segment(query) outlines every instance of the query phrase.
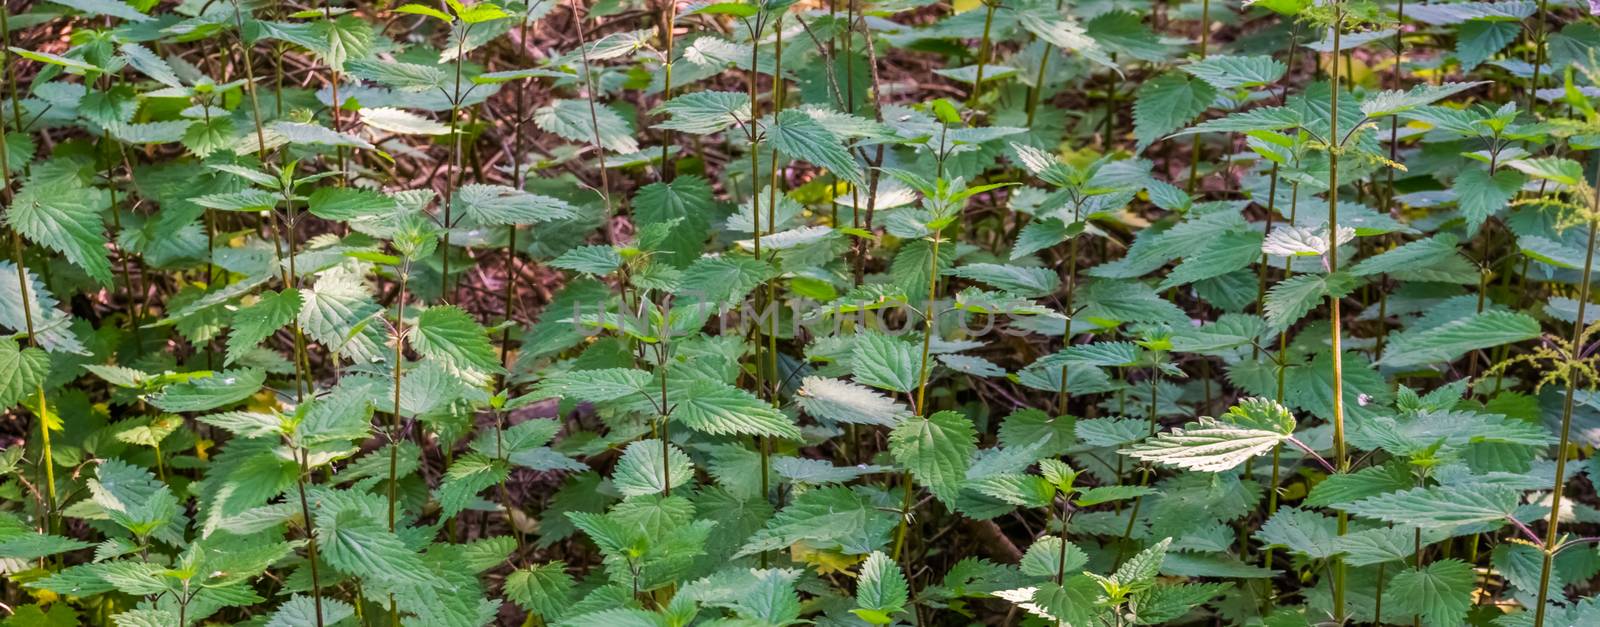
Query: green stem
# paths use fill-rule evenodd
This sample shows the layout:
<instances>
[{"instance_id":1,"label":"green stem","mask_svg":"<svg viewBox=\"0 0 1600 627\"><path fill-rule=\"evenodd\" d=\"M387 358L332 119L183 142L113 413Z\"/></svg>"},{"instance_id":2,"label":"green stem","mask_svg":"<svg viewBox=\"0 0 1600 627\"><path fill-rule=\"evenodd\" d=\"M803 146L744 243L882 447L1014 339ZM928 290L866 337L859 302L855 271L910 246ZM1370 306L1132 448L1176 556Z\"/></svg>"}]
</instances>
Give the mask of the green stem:
<instances>
[{"instance_id":1,"label":"green stem","mask_svg":"<svg viewBox=\"0 0 1600 627\"><path fill-rule=\"evenodd\" d=\"M1543 627L1556 543L1559 538L1559 519L1565 488L1565 469L1569 456L1571 427L1577 379L1577 373L1568 373L1566 377L1566 391L1564 400L1551 507L1544 542L1543 555L1534 626ZM1596 186L1593 205L1589 208L1587 245L1584 267L1581 275L1575 323L1572 333L1571 350L1577 355L1584 333L1586 311L1591 290L1591 280L1597 228L1600 228L1600 186Z\"/></svg>"},{"instance_id":2,"label":"green stem","mask_svg":"<svg viewBox=\"0 0 1600 627\"><path fill-rule=\"evenodd\" d=\"M307 557L312 584L313 600L316 615L315 624L319 627L323 627L324 623L323 619L322 598L319 573L317 540L313 531L313 519L305 491L306 477L309 472L307 459L308 455L304 449L300 449L298 457L299 469L297 476L297 487L307 543Z\"/></svg>"},{"instance_id":3,"label":"green stem","mask_svg":"<svg viewBox=\"0 0 1600 627\"><path fill-rule=\"evenodd\" d=\"M1337 66L1340 47L1343 15L1342 8L1336 7L1333 31L1333 46L1330 54L1333 64L1331 98L1329 162L1329 237L1334 243L1327 255L1329 275L1338 272L1338 258L1337 245L1339 229L1338 222L1339 155L1342 147L1339 140L1339 98L1341 74ZM1333 441L1336 468L1342 473L1347 471L1349 463L1346 450L1344 422L1340 297L1329 295L1331 333ZM1333 597L1334 623L1341 624L1345 623L1346 570L1343 558L1336 555L1333 559ZM1348 527L1348 514L1340 510L1337 522L1338 536L1346 535Z\"/></svg>"},{"instance_id":4,"label":"green stem","mask_svg":"<svg viewBox=\"0 0 1600 627\"><path fill-rule=\"evenodd\" d=\"M978 100L981 95L985 68L991 49L991 32L994 15L1000 0L986 0L984 3L986 7L986 12L983 32L978 53L978 59L974 83L967 104L969 108L976 107Z\"/></svg>"}]
</instances>

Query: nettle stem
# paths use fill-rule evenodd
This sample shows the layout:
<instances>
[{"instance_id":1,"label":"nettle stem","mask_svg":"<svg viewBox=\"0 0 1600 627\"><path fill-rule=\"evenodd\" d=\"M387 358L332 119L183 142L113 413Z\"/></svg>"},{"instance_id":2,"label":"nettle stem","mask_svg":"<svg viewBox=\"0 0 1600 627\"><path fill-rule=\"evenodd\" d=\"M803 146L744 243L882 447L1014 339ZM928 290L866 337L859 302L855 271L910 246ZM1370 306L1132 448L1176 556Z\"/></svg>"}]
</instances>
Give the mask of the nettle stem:
<instances>
[{"instance_id":1,"label":"nettle stem","mask_svg":"<svg viewBox=\"0 0 1600 627\"><path fill-rule=\"evenodd\" d=\"M389 459L387 495L387 525L390 532L394 532L396 528L398 492L398 463L401 438L402 407L401 398L403 350L405 337L404 309L406 301L410 264L408 259L400 269L400 285L397 299L394 325L395 331L392 377L394 381L393 390L393 410L391 414L388 434L390 454ZM389 611L391 624L398 624L398 607L392 593L389 598Z\"/></svg>"},{"instance_id":2,"label":"nettle stem","mask_svg":"<svg viewBox=\"0 0 1600 627\"><path fill-rule=\"evenodd\" d=\"M939 248L941 241L941 230L935 230L933 234L928 272L929 283L923 318L923 338L916 399L916 409L919 415L925 417L929 415L926 398L926 392L930 371L931 339L935 332L935 302L937 297ZM899 521L896 530L892 559L899 562L906 538L914 491L913 478L909 470L902 471L901 480L903 495Z\"/></svg>"},{"instance_id":3,"label":"nettle stem","mask_svg":"<svg viewBox=\"0 0 1600 627\"><path fill-rule=\"evenodd\" d=\"M1055 51L1054 45L1045 40L1043 51L1035 77L1034 83L1028 90L1027 102L1025 106L1026 116L1025 128L1031 128L1034 122L1036 112L1045 86L1045 82L1050 59ZM1056 0L1055 11L1058 16L1063 8L1065 0Z\"/></svg>"},{"instance_id":4,"label":"nettle stem","mask_svg":"<svg viewBox=\"0 0 1600 627\"><path fill-rule=\"evenodd\" d=\"M306 494L306 477L309 473L308 460L308 452L302 448L298 450L299 471L297 475L297 487L307 543L307 557L312 585L313 601L316 614L315 624L319 627L323 627L323 619L322 598L318 562L319 558L316 537L313 531L313 518Z\"/></svg>"},{"instance_id":5,"label":"nettle stem","mask_svg":"<svg viewBox=\"0 0 1600 627\"><path fill-rule=\"evenodd\" d=\"M675 32L676 0L663 0L661 35L663 39L663 88L662 103L671 101L673 86L672 69ZM671 159L669 151L674 133L669 129L664 129L662 135L660 181L671 182L675 177L675 166Z\"/></svg>"},{"instance_id":6,"label":"nettle stem","mask_svg":"<svg viewBox=\"0 0 1600 627\"><path fill-rule=\"evenodd\" d=\"M1329 144L1329 225L1330 249L1327 255L1328 274L1332 275L1338 272L1338 220L1339 156L1342 149L1339 130L1339 96L1341 75L1338 65L1343 16L1342 7L1336 6L1334 15L1333 44L1330 54L1333 63ZM1329 297L1331 335L1333 439L1335 466L1340 473L1347 472L1349 465L1346 449L1344 419L1340 297L1331 293ZM1345 623L1346 570L1343 558L1336 555L1333 559L1333 606L1335 624ZM1346 535L1348 528L1348 514L1342 510L1338 513L1337 526L1338 536Z\"/></svg>"},{"instance_id":7,"label":"nettle stem","mask_svg":"<svg viewBox=\"0 0 1600 627\"><path fill-rule=\"evenodd\" d=\"M760 34L765 13L759 13L753 22L745 21L751 43L750 67L747 75L748 91L751 112L748 132L750 164L751 211L753 235L753 257L758 261L762 258L761 243L763 234L760 202L762 195L759 186L760 134L758 121L761 116L758 98L758 74L760 42ZM753 365L755 380L755 392L758 397L766 391L766 378L763 368L763 353L762 330L758 319L754 327ZM760 461L760 489L762 499L770 499L770 452L768 439L762 436L756 436L755 441ZM767 568L769 561L768 553L764 551L759 554L759 561L762 568ZM758 309L764 309L763 299L758 295L757 300ZM756 294L765 295L758 287ZM775 201L775 196L771 196L768 203Z\"/></svg>"},{"instance_id":8,"label":"nettle stem","mask_svg":"<svg viewBox=\"0 0 1600 627\"><path fill-rule=\"evenodd\" d=\"M991 33L994 15L997 9L1000 0L984 0L986 11L983 33L981 37L974 82L967 104L968 108L975 108L981 95L985 68L991 49Z\"/></svg>"},{"instance_id":9,"label":"nettle stem","mask_svg":"<svg viewBox=\"0 0 1600 627\"><path fill-rule=\"evenodd\" d=\"M446 188L443 200L443 241L440 247L441 255L441 300L446 303L452 302L452 294L449 287L450 279L450 230L453 226L452 214L454 191L460 186L463 168L461 160L462 148L462 137L459 121L462 98L462 60L465 42L471 30L471 24L462 23L462 30L457 43L456 55L453 60L454 74L451 101L449 133L451 137L450 162L451 171L446 183Z\"/></svg>"},{"instance_id":10,"label":"nettle stem","mask_svg":"<svg viewBox=\"0 0 1600 627\"><path fill-rule=\"evenodd\" d=\"M52 533L59 529L58 498L53 466L53 454L49 424L49 408L42 380L34 386L39 402L35 414L40 431L41 461L45 477L45 529ZM11 239L13 261L17 275L27 337L29 347L38 347L38 343L30 293L30 281L25 264L26 244L20 233L12 228ZM24 126L12 60L13 54L7 52L0 56L3 60L3 70L13 109L13 122L19 132L23 132ZM7 207L11 207L13 181L9 166L8 146L0 146L0 174L3 178L0 188L5 194ZM9 11L0 6L0 46L10 51ZM0 144L5 144L5 126L0 118Z\"/></svg>"},{"instance_id":11,"label":"nettle stem","mask_svg":"<svg viewBox=\"0 0 1600 627\"><path fill-rule=\"evenodd\" d=\"M597 93L587 49L586 37L583 26L583 19L578 8L578 0L573 0L570 7L573 14L574 26L578 40L581 61L583 66L584 82L586 93L586 100L590 115L601 185L600 191L609 216L614 210L611 198L605 156L606 149L599 129L598 116Z\"/></svg>"},{"instance_id":12,"label":"nettle stem","mask_svg":"<svg viewBox=\"0 0 1600 627\"><path fill-rule=\"evenodd\" d=\"M1186 189L1187 193L1194 194L1199 180L1198 171L1202 146L1202 135L1197 133L1193 138L1189 174ZM1203 60L1207 58L1209 39L1209 10L1210 0L1202 0L1201 29L1199 47L1199 59Z\"/></svg>"},{"instance_id":13,"label":"nettle stem","mask_svg":"<svg viewBox=\"0 0 1600 627\"><path fill-rule=\"evenodd\" d=\"M1543 627L1549 593L1549 587L1559 532L1561 506L1565 495L1565 469L1568 461L1574 402L1579 372L1567 372L1554 482L1551 499L1551 507L1544 542L1534 626ZM1580 345L1584 335L1586 311L1591 291L1591 282L1597 229L1600 229L1600 185L1597 184L1587 220L1588 233L1585 260L1579 286L1576 315L1571 337L1571 349L1575 357L1582 352ZM1597 166L1597 177L1600 177L1600 166Z\"/></svg>"}]
</instances>

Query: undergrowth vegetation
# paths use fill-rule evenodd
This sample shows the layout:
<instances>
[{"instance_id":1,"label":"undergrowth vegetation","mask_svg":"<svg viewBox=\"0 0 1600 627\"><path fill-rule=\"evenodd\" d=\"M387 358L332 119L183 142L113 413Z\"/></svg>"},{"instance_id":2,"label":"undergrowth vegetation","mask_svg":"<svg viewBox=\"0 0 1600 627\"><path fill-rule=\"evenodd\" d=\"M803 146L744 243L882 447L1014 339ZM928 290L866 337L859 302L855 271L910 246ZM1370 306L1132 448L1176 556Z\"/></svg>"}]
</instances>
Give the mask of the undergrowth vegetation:
<instances>
[{"instance_id":1,"label":"undergrowth vegetation","mask_svg":"<svg viewBox=\"0 0 1600 627\"><path fill-rule=\"evenodd\" d=\"M0 272L0 572L5 574L0 626L469 626L906 625L1597 625L1600 315L1590 301L1600 190L1600 22L1571 0L1473 2L1029 0L332 2L55 0L5 3L0 159L5 253Z\"/></svg>"}]
</instances>

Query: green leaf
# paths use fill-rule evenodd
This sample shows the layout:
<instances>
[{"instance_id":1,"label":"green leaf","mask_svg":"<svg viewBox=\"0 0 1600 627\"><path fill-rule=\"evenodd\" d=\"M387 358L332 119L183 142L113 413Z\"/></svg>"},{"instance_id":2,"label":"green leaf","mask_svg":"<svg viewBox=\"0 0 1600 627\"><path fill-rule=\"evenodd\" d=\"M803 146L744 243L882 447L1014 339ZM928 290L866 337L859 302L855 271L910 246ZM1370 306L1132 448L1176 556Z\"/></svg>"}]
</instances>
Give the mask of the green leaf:
<instances>
[{"instance_id":1,"label":"green leaf","mask_svg":"<svg viewBox=\"0 0 1600 627\"><path fill-rule=\"evenodd\" d=\"M1408 111L1443 99L1484 84L1484 81L1470 83L1445 83L1440 85L1420 84L1408 91L1388 90L1372 94L1362 101L1360 109L1367 118L1378 118Z\"/></svg>"},{"instance_id":2,"label":"green leaf","mask_svg":"<svg viewBox=\"0 0 1600 627\"><path fill-rule=\"evenodd\" d=\"M113 280L101 212L104 200L100 191L80 185L75 178L41 179L30 180L15 197L7 213L7 224L30 240L63 254L102 285L109 286Z\"/></svg>"},{"instance_id":3,"label":"green leaf","mask_svg":"<svg viewBox=\"0 0 1600 627\"><path fill-rule=\"evenodd\" d=\"M533 121L539 128L568 140L593 145L597 137L601 146L610 151L621 154L631 154L639 151L639 145L634 132L628 122L609 105L581 100L565 100L557 99L533 112ZM594 108L591 118L591 103Z\"/></svg>"},{"instance_id":4,"label":"green leaf","mask_svg":"<svg viewBox=\"0 0 1600 627\"><path fill-rule=\"evenodd\" d=\"M1224 117L1206 121L1174 134L1176 136L1199 133L1214 132L1241 133L1278 131L1296 128L1303 124L1303 113L1295 108L1280 106L1268 106L1231 114Z\"/></svg>"},{"instance_id":5,"label":"green leaf","mask_svg":"<svg viewBox=\"0 0 1600 627\"><path fill-rule=\"evenodd\" d=\"M811 376L802 380L802 385L796 394L796 401L801 409L815 417L850 424L872 424L892 427L912 415L904 404L864 386L854 383L837 379Z\"/></svg>"},{"instance_id":6,"label":"green leaf","mask_svg":"<svg viewBox=\"0 0 1600 627\"><path fill-rule=\"evenodd\" d=\"M49 355L42 350L34 347L21 348L16 341L9 339L0 339L0 411L10 410L25 399L35 394L46 379L50 365Z\"/></svg>"},{"instance_id":7,"label":"green leaf","mask_svg":"<svg viewBox=\"0 0 1600 627\"><path fill-rule=\"evenodd\" d=\"M866 621L876 624L889 624L893 615L904 611L909 597L907 582L898 565L881 551L873 551L863 564L857 580L856 595L856 610L851 610Z\"/></svg>"},{"instance_id":8,"label":"green leaf","mask_svg":"<svg viewBox=\"0 0 1600 627\"><path fill-rule=\"evenodd\" d=\"M1416 328L1394 333L1377 365L1395 368L1405 368L1451 361L1467 352L1537 338L1541 330L1538 321L1525 314L1505 311L1487 311L1425 328Z\"/></svg>"},{"instance_id":9,"label":"green leaf","mask_svg":"<svg viewBox=\"0 0 1600 627\"><path fill-rule=\"evenodd\" d=\"M959 412L941 411L927 418L915 417L903 421L892 430L889 437L889 446L894 459L904 467L942 502L953 507L973 455L976 451L976 432L973 423Z\"/></svg>"},{"instance_id":10,"label":"green leaf","mask_svg":"<svg viewBox=\"0 0 1600 627\"><path fill-rule=\"evenodd\" d=\"M1526 180L1526 176L1514 169L1501 169L1491 176L1488 170L1483 168L1468 168L1457 176L1452 186L1457 196L1460 209L1467 221L1468 233L1474 233L1489 218L1499 213L1519 191Z\"/></svg>"},{"instance_id":11,"label":"green leaf","mask_svg":"<svg viewBox=\"0 0 1600 627\"><path fill-rule=\"evenodd\" d=\"M707 256L696 260L685 269L676 293L678 301L691 307L700 306L730 307L737 304L755 288L774 275L772 265L751 257Z\"/></svg>"},{"instance_id":12,"label":"green leaf","mask_svg":"<svg viewBox=\"0 0 1600 627\"><path fill-rule=\"evenodd\" d=\"M1205 472L1221 472L1234 468L1251 458L1268 452L1288 438L1290 434L1268 429L1242 427L1208 417L1201 417L1197 422L1159 434L1155 437L1135 445L1120 452L1141 460L1170 465L1189 470Z\"/></svg>"},{"instance_id":13,"label":"green leaf","mask_svg":"<svg viewBox=\"0 0 1600 627\"><path fill-rule=\"evenodd\" d=\"M1262 235L1253 231L1228 231L1217 236L1193 255L1186 255L1183 261L1169 273L1158 288L1163 290L1178 286L1221 276L1247 267L1259 258L1262 245Z\"/></svg>"},{"instance_id":14,"label":"green leaf","mask_svg":"<svg viewBox=\"0 0 1600 627\"><path fill-rule=\"evenodd\" d=\"M505 480L509 475L509 469L504 461L490 458L480 453L469 453L457 459L449 466L437 491L437 498L440 505L442 518L451 518L469 506L478 493Z\"/></svg>"},{"instance_id":15,"label":"green leaf","mask_svg":"<svg viewBox=\"0 0 1600 627\"><path fill-rule=\"evenodd\" d=\"M1315 512L1294 507L1287 507L1280 510L1264 523L1254 537L1265 545L1284 547L1301 555L1316 559L1324 559L1339 553L1340 549L1336 541L1338 537L1338 524L1334 518Z\"/></svg>"},{"instance_id":16,"label":"green leaf","mask_svg":"<svg viewBox=\"0 0 1600 627\"><path fill-rule=\"evenodd\" d=\"M570 604L575 582L566 572L566 564L560 560L516 570L507 575L503 588L507 598L525 610L546 619L551 622L562 615Z\"/></svg>"},{"instance_id":17,"label":"green leaf","mask_svg":"<svg viewBox=\"0 0 1600 627\"><path fill-rule=\"evenodd\" d=\"M1141 15L1125 9L1103 12L1086 23L1087 33L1108 52L1117 53L1143 61L1156 63L1164 61L1173 54L1174 49L1163 41L1149 26Z\"/></svg>"},{"instance_id":18,"label":"green leaf","mask_svg":"<svg viewBox=\"0 0 1600 627\"><path fill-rule=\"evenodd\" d=\"M301 292L297 290L286 290L282 292L266 292L256 303L240 309L234 313L232 327L227 342L226 363L235 363L262 341L297 318L302 304Z\"/></svg>"},{"instance_id":19,"label":"green leaf","mask_svg":"<svg viewBox=\"0 0 1600 627\"><path fill-rule=\"evenodd\" d=\"M694 466L687 455L674 445L666 445L666 452L664 457L662 442L656 438L636 441L628 445L618 463L612 478L617 490L627 497L659 494L672 487L677 487L694 480Z\"/></svg>"},{"instance_id":20,"label":"green leaf","mask_svg":"<svg viewBox=\"0 0 1600 627\"><path fill-rule=\"evenodd\" d=\"M1266 319L1271 326L1278 329L1288 328L1329 297L1343 297L1356 287L1357 281L1343 272L1329 275L1298 275L1282 280L1269 289L1265 299Z\"/></svg>"},{"instance_id":21,"label":"green leaf","mask_svg":"<svg viewBox=\"0 0 1600 627\"><path fill-rule=\"evenodd\" d=\"M147 399L155 406L165 411L177 413L205 411L233 404L248 398L257 392L265 381L266 375L263 370L247 368L214 373L201 373L197 378L169 385Z\"/></svg>"},{"instance_id":22,"label":"green leaf","mask_svg":"<svg viewBox=\"0 0 1600 627\"><path fill-rule=\"evenodd\" d=\"M480 373L496 373L501 371L499 359L485 329L464 310L455 305L432 306L420 314L410 337L412 346L419 354L431 359L438 359L452 370L459 372Z\"/></svg>"},{"instance_id":23,"label":"green leaf","mask_svg":"<svg viewBox=\"0 0 1600 627\"><path fill-rule=\"evenodd\" d=\"M1471 565L1459 559L1445 559L1434 561L1421 569L1411 568L1396 574L1384 590L1396 614L1421 616L1426 625L1439 627L1461 625L1466 622L1467 612L1472 606L1472 594L1476 585L1476 575Z\"/></svg>"},{"instance_id":24,"label":"green leaf","mask_svg":"<svg viewBox=\"0 0 1600 627\"><path fill-rule=\"evenodd\" d=\"M757 398L748 391L714 380L702 379L690 383L686 389L669 399L674 406L671 419L697 431L714 435L751 435L799 440L802 434L788 417L769 403Z\"/></svg>"},{"instance_id":25,"label":"green leaf","mask_svg":"<svg viewBox=\"0 0 1600 627\"><path fill-rule=\"evenodd\" d=\"M1354 472L1333 474L1314 486L1303 504L1309 507L1324 507L1346 503L1386 493L1406 490L1415 486L1415 480L1407 467L1401 464L1392 463L1369 467Z\"/></svg>"},{"instance_id":26,"label":"green leaf","mask_svg":"<svg viewBox=\"0 0 1600 627\"><path fill-rule=\"evenodd\" d=\"M155 18L145 14L122 0L50 0L51 3L67 6L90 15L100 15L113 17L136 23L148 22Z\"/></svg>"},{"instance_id":27,"label":"green leaf","mask_svg":"<svg viewBox=\"0 0 1600 627\"><path fill-rule=\"evenodd\" d=\"M1546 180L1570 187L1577 187L1585 178L1582 165L1570 159L1550 157L1523 159L1512 161L1505 165L1536 179Z\"/></svg>"},{"instance_id":28,"label":"green leaf","mask_svg":"<svg viewBox=\"0 0 1600 627\"><path fill-rule=\"evenodd\" d=\"M367 126L378 130L401 135L446 135L452 131L449 126L406 110L391 107L360 108L360 121Z\"/></svg>"},{"instance_id":29,"label":"green leaf","mask_svg":"<svg viewBox=\"0 0 1600 627\"><path fill-rule=\"evenodd\" d=\"M346 510L335 514L319 516L315 530L322 558L337 571L371 581L397 585L432 585L438 578L423 562L420 556L407 547L404 541L381 522L366 516L355 510Z\"/></svg>"},{"instance_id":30,"label":"green leaf","mask_svg":"<svg viewBox=\"0 0 1600 627\"><path fill-rule=\"evenodd\" d=\"M854 339L854 346L850 358L851 373L857 381L870 386L907 394L916 388L920 379L920 359L911 343L885 334L868 332L857 335Z\"/></svg>"},{"instance_id":31,"label":"green leaf","mask_svg":"<svg viewBox=\"0 0 1600 627\"><path fill-rule=\"evenodd\" d=\"M652 115L668 114L672 119L654 125L655 128L697 135L705 135L721 132L751 118L749 95L742 92L733 92L705 90L678 96L652 110Z\"/></svg>"},{"instance_id":32,"label":"green leaf","mask_svg":"<svg viewBox=\"0 0 1600 627\"><path fill-rule=\"evenodd\" d=\"M605 369L574 371L556 374L546 377L537 384L530 396L536 398L562 397L577 401L594 402L610 401L646 392L646 386L652 381L649 372L628 368L609 368Z\"/></svg>"},{"instance_id":33,"label":"green leaf","mask_svg":"<svg viewBox=\"0 0 1600 627\"><path fill-rule=\"evenodd\" d=\"M1520 504L1518 490L1492 486L1431 486L1379 495L1344 505L1340 508L1356 515L1392 523L1426 528L1439 527L1453 527L1469 524L1502 521L1515 512Z\"/></svg>"},{"instance_id":34,"label":"green leaf","mask_svg":"<svg viewBox=\"0 0 1600 627\"><path fill-rule=\"evenodd\" d=\"M855 185L866 185L866 180L857 162L835 135L804 111L788 109L778 114L776 122L768 131L768 140L781 152L794 158L803 160L827 169L835 175Z\"/></svg>"},{"instance_id":35,"label":"green leaf","mask_svg":"<svg viewBox=\"0 0 1600 627\"><path fill-rule=\"evenodd\" d=\"M354 615L355 611L353 607L343 601L325 597L321 599L321 616L319 621L317 611L317 604L312 597L301 594L294 594L274 611L265 624L265 627L304 627L317 624L334 625Z\"/></svg>"},{"instance_id":36,"label":"green leaf","mask_svg":"<svg viewBox=\"0 0 1600 627\"><path fill-rule=\"evenodd\" d=\"M1178 67L1183 71L1202 80L1219 90L1231 90L1243 87L1259 87L1273 84L1287 71L1287 65L1267 55L1247 56L1212 55L1195 62Z\"/></svg>"},{"instance_id":37,"label":"green leaf","mask_svg":"<svg viewBox=\"0 0 1600 627\"><path fill-rule=\"evenodd\" d=\"M1180 128L1208 108L1217 96L1215 88L1203 81L1174 72L1168 72L1143 83L1136 93L1133 110L1134 114L1135 137L1138 141L1137 150L1141 151L1155 141Z\"/></svg>"},{"instance_id":38,"label":"green leaf","mask_svg":"<svg viewBox=\"0 0 1600 627\"><path fill-rule=\"evenodd\" d=\"M607 275L621 267L623 261L620 254L613 247L605 245L589 245L577 247L567 251L548 264L553 267L599 276Z\"/></svg>"},{"instance_id":39,"label":"green leaf","mask_svg":"<svg viewBox=\"0 0 1600 627\"><path fill-rule=\"evenodd\" d=\"M1047 268L1018 266L989 263L977 263L962 266L945 271L944 274L982 282L1009 293L1025 297L1040 297L1047 296L1055 291L1060 283L1060 279L1055 272Z\"/></svg>"},{"instance_id":40,"label":"green leaf","mask_svg":"<svg viewBox=\"0 0 1600 627\"><path fill-rule=\"evenodd\" d=\"M456 190L453 201L458 209L480 224L491 225L523 225L576 218L576 208L562 200L530 193L507 186L482 184L467 184Z\"/></svg>"},{"instance_id":41,"label":"green leaf","mask_svg":"<svg viewBox=\"0 0 1600 627\"><path fill-rule=\"evenodd\" d=\"M1521 25L1516 22L1477 20L1462 23L1457 30L1456 56L1461 65L1461 72L1470 72L1483 62L1501 51L1521 33Z\"/></svg>"}]
</instances>

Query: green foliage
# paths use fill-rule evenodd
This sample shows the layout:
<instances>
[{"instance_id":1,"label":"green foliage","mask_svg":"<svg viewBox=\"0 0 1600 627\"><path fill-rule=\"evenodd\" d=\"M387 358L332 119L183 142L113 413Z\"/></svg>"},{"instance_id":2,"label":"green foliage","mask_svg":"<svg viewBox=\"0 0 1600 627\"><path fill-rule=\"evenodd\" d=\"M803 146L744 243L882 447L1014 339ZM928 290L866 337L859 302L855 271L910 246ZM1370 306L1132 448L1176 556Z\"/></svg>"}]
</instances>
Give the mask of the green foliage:
<instances>
[{"instance_id":1,"label":"green foliage","mask_svg":"<svg viewBox=\"0 0 1600 627\"><path fill-rule=\"evenodd\" d=\"M3 625L477 626L902 625L1597 625L1595 451L1600 442L1593 265L1600 30L1580 8L1522 2L1382 3L1275 0L1247 3L850 2L609 2L277 3L56 0L5 13L0 294L0 568L7 580Z\"/></svg>"}]
</instances>

